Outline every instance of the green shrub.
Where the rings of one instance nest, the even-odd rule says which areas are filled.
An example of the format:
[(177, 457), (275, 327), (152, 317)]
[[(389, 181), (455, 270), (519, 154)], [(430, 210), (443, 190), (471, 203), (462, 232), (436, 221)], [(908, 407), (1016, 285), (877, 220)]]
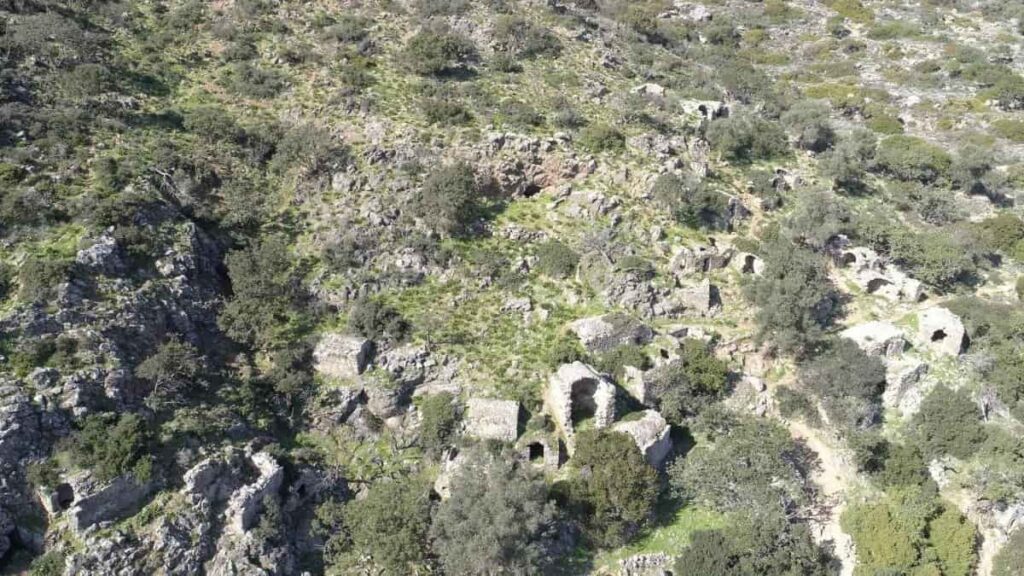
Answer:
[(726, 390), (728, 379), (728, 364), (714, 356), (708, 344), (700, 340), (688, 339), (683, 342), (680, 358), (657, 367), (647, 373), (644, 380), (648, 383), (651, 396), (655, 399), (660, 412), (672, 423), (682, 425), (702, 413), (704, 409), (721, 399)]
[(442, 235), (461, 236), (468, 234), (471, 227), (483, 211), (482, 194), (477, 185), (474, 170), (467, 164), (460, 162), (438, 168), (427, 177), (416, 196), (412, 200), (410, 208), (414, 216), (422, 221), (428, 228)]
[(535, 267), (540, 273), (552, 278), (563, 279), (574, 275), (580, 259), (579, 254), (565, 244), (557, 240), (550, 240), (540, 245), (536, 252), (537, 259)]
[(569, 504), (582, 518), (587, 535), (602, 546), (619, 546), (631, 539), (650, 519), (660, 490), (657, 472), (647, 464), (630, 435), (604, 430), (584, 430), (577, 434), (573, 464), (576, 469), (589, 471), (585, 479), (578, 476), (569, 482)]
[(61, 576), (65, 570), (65, 558), (62, 552), (56, 551), (48, 551), (32, 561), (29, 571), (29, 576)]
[(1006, 119), (1001, 119), (993, 122), (992, 125), (993, 131), (1000, 137), (1019, 143), (1024, 141), (1024, 121), (1020, 120)]
[(71, 266), (69, 261), (61, 260), (55, 260), (35, 257), (31, 257), (22, 263), (19, 273), (19, 299), (25, 302), (41, 303), (53, 300), (55, 298), (57, 286), (66, 281)]
[(797, 134), (797, 144), (800, 148), (816, 152), (823, 152), (831, 146), (835, 139), (835, 134), (829, 121), (830, 111), (827, 105), (818, 101), (800, 101), (782, 116), (781, 121), (789, 129)]
[(150, 434), (146, 422), (134, 414), (123, 414), (117, 417), (111, 414), (94, 414), (86, 417), (80, 429), (65, 441), (64, 445), (76, 465), (91, 470), (99, 481), (109, 481), (116, 477), (130, 473), (140, 482), (148, 481), (151, 475), (152, 457), (150, 453)]
[(364, 40), (368, 35), (368, 29), (372, 23), (369, 19), (362, 16), (342, 13), (335, 23), (325, 28), (321, 33), (321, 38), (343, 42), (352, 43)]
[(304, 123), (289, 128), (277, 143), (274, 156), (269, 165), (271, 170), (282, 173), (291, 168), (298, 168), (304, 176), (314, 176), (336, 167), (346, 159), (344, 149), (334, 143), (334, 138), (328, 129), (314, 124)]
[(534, 24), (521, 16), (501, 16), (496, 19), (493, 32), (499, 50), (510, 52), (521, 58), (530, 58), (540, 56), (557, 56), (561, 51), (561, 43), (553, 33), (542, 27)]
[(871, 9), (863, 5), (862, 0), (825, 0), (825, 4), (840, 15), (855, 22), (868, 23), (874, 21), (874, 14)]
[(631, 344), (619, 346), (600, 355), (595, 359), (594, 366), (601, 372), (613, 375), (618, 379), (622, 378), (625, 367), (630, 366), (643, 370), (650, 368), (651, 362), (642, 346)]
[(600, 123), (594, 123), (586, 126), (580, 130), (578, 142), (582, 147), (592, 152), (601, 152), (622, 150), (625, 146), (625, 136), (615, 128), (609, 125)]
[(783, 156), (788, 153), (787, 137), (779, 124), (756, 116), (744, 114), (737, 114), (712, 121), (707, 128), (707, 137), (712, 146), (726, 159), (736, 161), (745, 161), (766, 160)]
[(460, 420), (454, 396), (447, 392), (442, 392), (425, 396), (419, 407), (420, 416), (419, 443), (427, 453), (436, 458), (441, 455), (445, 448), (449, 447), (456, 436)]
[(1024, 275), (1019, 275), (1015, 283), (1015, 291), (1019, 301), (1024, 301)]
[(585, 351), (576, 336), (571, 334), (565, 334), (558, 337), (549, 349), (546, 351), (545, 356), (547, 365), (553, 368), (557, 368), (563, 364), (571, 363), (577, 361), (581, 361), (586, 362), (588, 359)]
[(419, 101), (420, 108), (426, 120), (431, 124), (446, 126), (460, 126), (468, 124), (473, 120), (472, 114), (456, 99), (441, 97), (429, 97)]
[(879, 144), (876, 154), (876, 164), (883, 172), (902, 180), (914, 180), (926, 183), (930, 183), (949, 176), (952, 165), (952, 157), (942, 149), (916, 137), (898, 135), (886, 138)]
[(466, 12), (470, 5), (469, 0), (416, 0), (413, 5), (417, 13), (422, 17), (454, 16), (462, 14)]
[(417, 571), (415, 567), (423, 563), (428, 553), (428, 533), (431, 517), (430, 485), (417, 477), (391, 481), (385, 478), (372, 483), (364, 498), (350, 501), (344, 508), (343, 523), (350, 536), (353, 552), (366, 557), (376, 566), (389, 574), (409, 574)]
[(446, 573), (482, 576), (498, 573), (517, 574), (542, 574), (553, 559), (549, 543), (556, 526), (556, 508), (548, 499), (548, 489), (543, 479), (529, 468), (500, 457), (496, 458), (482, 451), (470, 453), (468, 464), (460, 467), (451, 481), (451, 497), (439, 504), (431, 526), (432, 547)]
[(821, 422), (817, 407), (808, 395), (791, 387), (785, 386), (776, 389), (775, 396), (775, 402), (780, 414), (785, 418), (790, 419), (802, 419), (809, 424), (813, 426), (819, 426)]
[(866, 355), (856, 343), (846, 338), (841, 338), (833, 341), (818, 355), (800, 366), (800, 378), (805, 387), (814, 392), (821, 401), (832, 423), (847, 429), (867, 428), (877, 423), (881, 414), (880, 396), (885, 384), (886, 372), (884, 364), (876, 357)]
[(981, 242), (985, 248), (1009, 254), (1018, 242), (1024, 239), (1024, 221), (1012, 213), (1002, 212), (979, 223)]
[(499, 106), (497, 117), (499, 120), (519, 129), (526, 129), (543, 125), (545, 120), (544, 115), (531, 106), (522, 102), (511, 100), (506, 100)]
[(470, 39), (458, 34), (443, 26), (431, 26), (420, 31), (407, 42), (401, 56), (401, 63), (411, 72), (425, 76), (442, 74), (462, 66), (476, 58), (476, 48)]
[(858, 130), (841, 139), (833, 149), (822, 156), (821, 169), (824, 176), (833, 180), (836, 188), (849, 192), (856, 193), (863, 191), (865, 174), (874, 161), (877, 143), (874, 134), (864, 130)]
[(286, 87), (287, 81), (284, 75), (276, 70), (264, 67), (259, 67), (249, 62), (240, 62), (232, 66), (226, 78), (226, 84), (229, 90), (238, 95), (251, 98), (266, 99), (274, 97)]
[(348, 326), (350, 330), (367, 338), (375, 339), (386, 338), (397, 340), (403, 340), (411, 328), (398, 311), (374, 299), (364, 298), (353, 303), (350, 309), (348, 319)]
[(147, 401), (150, 405), (159, 408), (184, 402), (193, 397), (194, 392), (203, 387), (204, 366), (205, 361), (194, 346), (177, 338), (170, 338), (152, 355), (147, 358), (136, 367), (135, 373), (138, 377), (151, 383), (153, 388)]
[(769, 340), (783, 350), (799, 350), (820, 339), (836, 311), (835, 290), (829, 278), (823, 257), (806, 248), (796, 246), (783, 239), (776, 239), (767, 245), (764, 257), (766, 267), (763, 275), (755, 279), (746, 290), (749, 299), (758, 307), (755, 317), (759, 330), (760, 338)]
[(970, 457), (978, 446), (986, 437), (986, 432), (980, 421), (981, 411), (965, 390), (953, 391), (941, 384), (931, 391), (921, 404), (920, 410), (914, 417), (912, 423), (921, 446), (927, 456), (931, 458), (949, 455), (963, 459)]
[(13, 291), (16, 284), (17, 272), (15, 267), (4, 262), (0, 262), (0, 302), (4, 301)]

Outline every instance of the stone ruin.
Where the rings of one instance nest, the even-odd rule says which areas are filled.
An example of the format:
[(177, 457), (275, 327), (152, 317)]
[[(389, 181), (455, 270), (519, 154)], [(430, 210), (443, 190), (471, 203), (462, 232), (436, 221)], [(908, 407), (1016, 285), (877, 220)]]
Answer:
[(960, 318), (947, 309), (939, 307), (934, 307), (921, 311), (918, 315), (918, 340), (933, 351), (943, 355), (958, 356), (965, 347), (967, 338), (965, 329)]
[(338, 379), (352, 379), (357, 377), (365, 371), (372, 358), (373, 350), (373, 343), (367, 339), (336, 333), (326, 333), (317, 344), (313, 353), (314, 365), (317, 372), (325, 376)]
[(574, 440), (576, 429), (585, 423), (591, 423), (595, 429), (607, 428), (615, 420), (616, 387), (600, 373), (582, 362), (573, 362), (562, 366), (550, 376), (544, 396), (546, 409), (566, 438), (570, 453), (574, 448)]
[(906, 341), (902, 330), (890, 323), (878, 321), (872, 321), (847, 328), (840, 333), (841, 337), (853, 340), (868, 356), (879, 356), (885, 358), (896, 358), (902, 354), (906, 345)]
[(71, 478), (50, 491), (40, 494), (44, 507), (52, 516), (64, 513), (72, 530), (79, 534), (93, 526), (105, 522), (120, 520), (131, 515), (139, 510), (156, 488), (154, 482), (139, 482), (129, 475), (120, 476), (107, 483), (96, 483), (89, 474), (82, 474)]
[(612, 430), (625, 433), (631, 436), (649, 463), (656, 468), (660, 468), (672, 450), (672, 442), (670, 436), (670, 426), (663, 416), (657, 411), (648, 409), (638, 413), (634, 417), (617, 422), (612, 426)]
[(552, 472), (556, 471), (565, 463), (567, 456), (564, 444), (556, 435), (541, 432), (524, 436), (516, 445), (521, 460), (542, 467), (546, 471)]
[(876, 294), (891, 301), (918, 302), (925, 296), (921, 282), (908, 276), (869, 247), (847, 247), (848, 240), (841, 237), (829, 247), (836, 265), (843, 269), (855, 284), (869, 294)]
[(569, 328), (577, 337), (585, 349), (589, 352), (605, 352), (624, 345), (634, 344), (641, 345), (650, 342), (653, 336), (653, 331), (647, 326), (625, 314), (608, 314), (601, 316), (583, 318), (570, 323)]
[(482, 440), (493, 440), (505, 442), (514, 442), (518, 437), (518, 428), (520, 408), (518, 402), (507, 400), (485, 399), (476, 398), (467, 400), (464, 421), (466, 435)]

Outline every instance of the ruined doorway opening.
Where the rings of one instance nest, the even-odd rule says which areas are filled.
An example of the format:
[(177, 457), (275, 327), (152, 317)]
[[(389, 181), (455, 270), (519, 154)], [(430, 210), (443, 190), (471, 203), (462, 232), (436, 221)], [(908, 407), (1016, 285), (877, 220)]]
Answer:
[(534, 197), (542, 191), (542, 188), (536, 184), (530, 183), (524, 188), (523, 195), (524, 197), (529, 198)]
[(597, 407), (595, 396), (598, 385), (598, 381), (590, 378), (585, 378), (573, 383), (571, 390), (570, 403), (571, 401), (571, 412), (570, 416), (571, 422), (574, 427), (593, 419), (597, 411)]
[(867, 287), (867, 291), (869, 294), (873, 294), (884, 287), (891, 285), (891, 282), (883, 278), (874, 278), (868, 282)]
[(940, 342), (944, 340), (947, 336), (944, 330), (939, 329), (934, 332), (931, 337), (931, 342)]
[(57, 503), (61, 510), (67, 510), (74, 502), (74, 492), (71, 486), (67, 483), (59, 484), (56, 489)]
[(746, 255), (744, 259), (744, 263), (741, 272), (745, 274), (749, 274), (754, 272), (755, 268), (756, 257), (753, 255)]
[(856, 255), (852, 253), (845, 253), (842, 257), (842, 267), (846, 267), (856, 263), (857, 259)]
[(544, 445), (539, 442), (535, 442), (528, 445), (528, 457), (531, 462), (543, 462), (545, 454)]

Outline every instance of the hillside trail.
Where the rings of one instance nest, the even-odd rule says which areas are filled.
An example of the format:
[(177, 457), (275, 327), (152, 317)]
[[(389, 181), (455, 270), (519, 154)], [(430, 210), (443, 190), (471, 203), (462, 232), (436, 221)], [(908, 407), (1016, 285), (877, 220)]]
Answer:
[(815, 537), (818, 542), (832, 541), (834, 547), (833, 552), (841, 564), (841, 576), (852, 576), (857, 562), (852, 538), (841, 529), (840, 520), (846, 506), (848, 489), (857, 484), (858, 475), (854, 464), (821, 436), (821, 432), (813, 429), (801, 422), (785, 420), (785, 424), (794, 438), (801, 441), (819, 456), (820, 466), (812, 474), (812, 479), (820, 489), (822, 502), (821, 514), (810, 522), (815, 529)]

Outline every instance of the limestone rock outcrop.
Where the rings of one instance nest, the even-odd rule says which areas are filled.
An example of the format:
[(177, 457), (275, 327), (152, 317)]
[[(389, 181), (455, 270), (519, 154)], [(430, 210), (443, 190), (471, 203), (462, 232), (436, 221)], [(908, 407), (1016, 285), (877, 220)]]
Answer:
[(332, 378), (343, 379), (352, 379), (363, 373), (366, 369), (371, 359), (373, 348), (372, 342), (364, 338), (336, 333), (326, 333), (321, 339), (314, 349), (313, 355), (316, 371), (322, 375)]
[(957, 356), (962, 352), (966, 342), (966, 331), (960, 318), (947, 309), (940, 307), (933, 307), (918, 313), (918, 340), (934, 352), (945, 355)]
[(902, 330), (891, 323), (878, 321), (873, 321), (854, 326), (842, 331), (839, 335), (853, 341), (869, 356), (879, 356), (887, 359), (896, 358), (902, 354), (906, 345), (906, 341)]
[(628, 434), (632, 437), (647, 460), (654, 467), (659, 469), (672, 449), (672, 442), (670, 436), (670, 428), (667, 422), (661, 414), (654, 410), (645, 410), (637, 417), (625, 419), (614, 424), (612, 430)]
[(493, 440), (505, 442), (514, 442), (518, 436), (519, 402), (504, 400), (474, 398), (467, 401), (464, 419), (466, 435), (483, 440)]

